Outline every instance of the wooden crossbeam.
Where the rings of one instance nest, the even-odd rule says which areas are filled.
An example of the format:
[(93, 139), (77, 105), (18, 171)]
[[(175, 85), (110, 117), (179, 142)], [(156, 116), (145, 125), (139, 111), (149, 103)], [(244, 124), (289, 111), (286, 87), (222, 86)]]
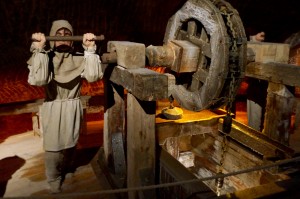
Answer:
[(145, 101), (153, 101), (161, 99), (165, 99), (168, 98), (168, 76), (154, 71), (146, 68), (130, 69), (126, 69), (120, 66), (115, 66), (110, 77), (110, 81), (122, 86), (140, 100)]
[(292, 86), (300, 86), (300, 67), (295, 65), (279, 63), (271, 62), (267, 63), (254, 62), (250, 63), (246, 66), (246, 76), (264, 80), (269, 81), (275, 83), (287, 85)]
[[(30, 113), (39, 112), (39, 106), (43, 104), (44, 99), (38, 99), (40, 100), (22, 102), (18, 103), (6, 104), (1, 104), (0, 107), (0, 116), (9, 115), (14, 115), (26, 113)], [(82, 96), (81, 99), (83, 107), (84, 108), (88, 107), (87, 106), (87, 103), (91, 96)]]

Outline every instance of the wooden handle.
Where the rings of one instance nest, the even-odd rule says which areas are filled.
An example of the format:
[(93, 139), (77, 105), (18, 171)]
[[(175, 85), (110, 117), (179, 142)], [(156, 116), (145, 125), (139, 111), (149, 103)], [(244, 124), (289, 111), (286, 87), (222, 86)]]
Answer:
[[(49, 41), (81, 41), (83, 40), (83, 36), (45, 36), (46, 40)], [(98, 37), (97, 35), (95, 39), (92, 39), (92, 41), (100, 41), (104, 40), (104, 35), (99, 35)], [(35, 40), (33, 39), (32, 39), (33, 41)]]

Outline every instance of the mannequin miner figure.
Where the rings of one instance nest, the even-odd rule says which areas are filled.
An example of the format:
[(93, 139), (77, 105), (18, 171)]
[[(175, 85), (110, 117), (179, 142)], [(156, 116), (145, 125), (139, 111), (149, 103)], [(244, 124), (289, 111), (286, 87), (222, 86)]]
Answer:
[[(29, 71), (28, 80), (29, 85), (44, 86), (45, 90), (45, 99), (40, 112), (42, 120), (43, 141), (43, 145), (45, 152), (45, 167), (47, 179), (51, 193), (57, 193), (61, 192), (61, 187), (65, 176), (70, 166), (69, 164), (72, 160), (80, 132), (83, 112), (82, 105), (80, 100), (81, 78), (85, 78), (89, 82), (93, 82), (102, 78), (103, 74), (101, 66), (101, 62), (99, 56), (95, 53), (96, 49), (95, 41), (91, 41), (96, 36), (90, 32), (83, 35), (82, 45), (84, 49), (84, 54), (74, 53), (71, 41), (50, 41), (50, 50), (46, 51), (45, 48), (46, 39), (44, 33), (33, 33), (32, 36), (33, 41), (30, 50), (32, 54), (31, 58), (27, 61)], [(50, 36), (71, 36), (73, 33), (73, 29), (69, 22), (65, 20), (58, 20), (53, 22), (50, 32)]]

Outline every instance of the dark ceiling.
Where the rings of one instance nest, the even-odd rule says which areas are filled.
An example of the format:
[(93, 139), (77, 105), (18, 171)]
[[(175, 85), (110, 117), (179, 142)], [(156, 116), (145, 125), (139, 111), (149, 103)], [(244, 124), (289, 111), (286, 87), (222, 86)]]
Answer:
[[(147, 46), (151, 44), (156, 45), (161, 45), (163, 40), (166, 25), (168, 20), (187, 0), (79, 0), (51, 0), (47, 1), (35, 0), (0, 0), (0, 68), (21, 67), (26, 67), (26, 59), (30, 56), (29, 51), (31, 34), (36, 31), (48, 33), (53, 20), (60, 19), (66, 19), (70, 21), (74, 28), (76, 34), (80, 35), (86, 32), (92, 32), (96, 34), (104, 34), (107, 40), (124, 40), (143, 43)], [(266, 32), (266, 41), (273, 42), (282, 42), (293, 33), (300, 30), (300, 21), (299, 0), (227, 0), (233, 7), (237, 9), (243, 22), (245, 29), (248, 34), (263, 30)]]

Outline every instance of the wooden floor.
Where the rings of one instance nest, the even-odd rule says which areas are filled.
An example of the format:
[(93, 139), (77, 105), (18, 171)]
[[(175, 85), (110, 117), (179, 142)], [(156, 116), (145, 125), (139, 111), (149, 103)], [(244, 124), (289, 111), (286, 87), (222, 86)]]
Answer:
[[(5, 141), (0, 144), (0, 197), (16, 197), (39, 196), (45, 196), (49, 195), (48, 187), (45, 176), (44, 167), (44, 152), (42, 148), (42, 139), (39, 135), (34, 135), (32, 131), (29, 131), (9, 137)], [(97, 122), (91, 122), (89, 125), (89, 132), (81, 135), (78, 146), (75, 162), (76, 171), (67, 175), (63, 187), (63, 194), (89, 193), (101, 190), (101, 187), (92, 168), (91, 163), (92, 159), (96, 156), (99, 148), (102, 144), (102, 139), (101, 126), (104, 125)]]
[[(44, 170), (44, 162), (42, 144), (42, 138), (30, 131), (19, 132), (11, 136), (6, 136), (1, 140), (0, 138), (0, 197), (26, 197), (30, 196), (34, 197), (45, 196), (50, 196), (47, 185)], [(95, 122), (89, 122), (88, 125), (87, 132), (80, 136), (76, 158), (76, 171), (72, 174), (68, 174), (63, 186), (63, 194), (78, 194), (95, 192), (103, 190), (102, 184), (98, 180), (91, 165), (91, 161), (96, 155), (103, 141), (102, 139), (103, 125), (99, 120)], [(241, 122), (247, 124), (246, 109), (245, 104), (237, 104), (236, 119)], [(295, 147), (300, 146), (300, 136), (293, 136), (292, 142)], [(11, 123), (10, 124), (14, 130), (17, 124)], [(2, 127), (0, 133), (5, 134)]]

